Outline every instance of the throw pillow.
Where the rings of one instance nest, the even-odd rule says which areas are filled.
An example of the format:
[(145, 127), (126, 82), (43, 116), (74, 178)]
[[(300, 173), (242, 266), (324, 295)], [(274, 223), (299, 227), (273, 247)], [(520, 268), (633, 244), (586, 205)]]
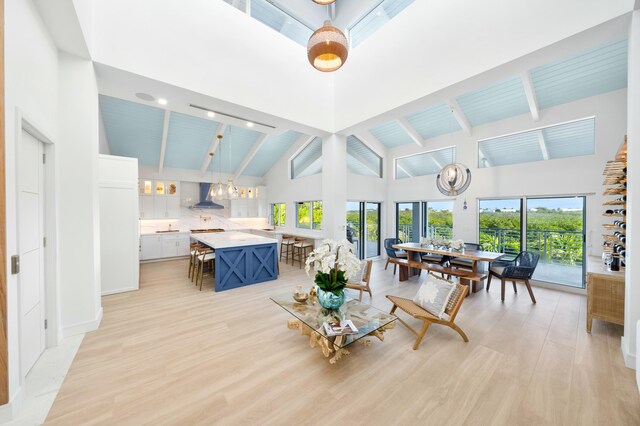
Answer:
[(355, 284), (362, 284), (363, 279), (365, 274), (368, 261), (363, 260), (361, 261), (360, 262), (360, 268), (356, 274), (350, 278), (347, 281)]
[(448, 302), (455, 288), (455, 284), (447, 280), (443, 279), (431, 274), (430, 273), (426, 282), (422, 284), (416, 295), (413, 299), (414, 303), (420, 306), (438, 318), (442, 318)]

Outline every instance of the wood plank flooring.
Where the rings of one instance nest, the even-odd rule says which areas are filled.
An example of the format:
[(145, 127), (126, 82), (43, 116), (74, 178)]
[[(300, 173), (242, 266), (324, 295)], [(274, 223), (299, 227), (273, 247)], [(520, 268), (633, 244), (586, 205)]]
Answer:
[[(533, 424), (640, 425), (640, 400), (633, 370), (625, 368), (620, 350), (622, 327), (594, 320), (592, 335), (586, 333), (586, 297), (535, 287), (538, 304), (533, 306), (523, 286), (516, 295), (508, 286), (505, 304), (500, 303), (500, 288), (479, 292), (465, 299), (456, 321), (471, 339), (467, 344), (449, 328), (433, 325), (417, 351), (412, 350), (414, 336), (400, 324), (386, 333), (384, 343), (374, 339), (368, 348), (358, 344), (335, 365), (330, 365), (317, 348), (309, 348), (308, 339), (285, 327), (290, 315), (268, 299), (270, 295), (292, 291), (297, 283), (308, 287), (312, 280), (301, 270), (282, 263), (280, 280), (215, 294), (210, 276), (201, 292), (186, 278), (187, 259), (141, 265), (140, 291), (103, 297), (104, 317), (100, 329), (86, 336), (46, 421), (49, 425), (102, 424), (108, 425), (273, 424), (420, 424), (529, 425)], [(391, 309), (385, 294), (413, 297), (423, 277), (402, 282), (378, 260), (372, 273), (373, 305), (385, 310)]]

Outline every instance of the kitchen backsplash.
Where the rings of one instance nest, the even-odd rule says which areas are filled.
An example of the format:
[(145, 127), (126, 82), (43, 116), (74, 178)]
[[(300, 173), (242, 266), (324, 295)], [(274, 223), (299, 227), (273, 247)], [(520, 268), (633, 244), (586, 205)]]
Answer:
[(144, 220), (140, 220), (140, 233), (143, 234), (155, 233), (157, 231), (164, 231), (170, 229), (184, 231), (188, 231), (192, 229), (200, 229), (219, 228), (227, 230), (254, 229), (262, 229), (270, 227), (266, 218), (229, 218), (215, 213), (211, 210), (197, 209), (190, 209), (185, 207), (181, 207), (181, 217), (178, 219), (164, 220), (166, 219)]

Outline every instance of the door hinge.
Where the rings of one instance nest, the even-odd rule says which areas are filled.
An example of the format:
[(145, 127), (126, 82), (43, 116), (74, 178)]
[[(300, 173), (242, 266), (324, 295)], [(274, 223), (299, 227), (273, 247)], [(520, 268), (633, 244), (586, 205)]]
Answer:
[(11, 256), (11, 274), (14, 275), (19, 273), (20, 271), (20, 256), (18, 255), (15, 255)]
[(48, 327), (48, 321), (46, 318), (44, 321), (44, 328), (47, 329)]
[(46, 154), (43, 153), (42, 155), (43, 163), (44, 164), (46, 164)]
[(43, 247), (46, 247), (47, 245), (47, 241), (46, 237), (43, 237)]

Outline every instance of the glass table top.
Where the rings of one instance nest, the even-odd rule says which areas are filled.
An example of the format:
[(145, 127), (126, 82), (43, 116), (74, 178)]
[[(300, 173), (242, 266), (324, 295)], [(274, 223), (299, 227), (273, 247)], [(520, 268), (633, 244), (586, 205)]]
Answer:
[[(270, 297), (273, 301), (304, 324), (328, 340), (334, 345), (343, 348), (384, 327), (395, 321), (396, 317), (365, 303), (360, 302), (354, 299), (349, 299), (336, 311), (327, 310), (318, 303), (316, 298), (311, 298), (304, 303), (300, 303), (294, 300), (292, 293)], [(358, 334), (349, 334), (338, 336), (327, 336), (323, 326), (324, 321), (339, 320), (345, 320), (350, 319), (358, 330)]]

